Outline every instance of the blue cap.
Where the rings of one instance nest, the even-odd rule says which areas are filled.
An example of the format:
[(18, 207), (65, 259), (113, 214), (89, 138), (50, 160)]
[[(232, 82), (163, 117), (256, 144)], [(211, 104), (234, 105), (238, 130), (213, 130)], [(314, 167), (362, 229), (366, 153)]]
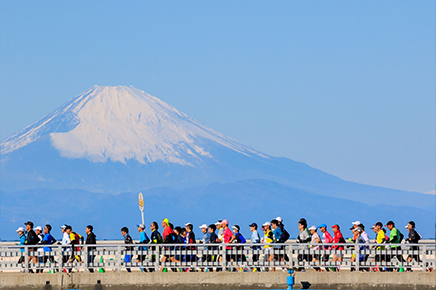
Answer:
[(248, 226), (253, 227), (257, 228), (258, 227), (256, 223), (253, 223)]
[(318, 228), (322, 228), (321, 227), (327, 228), (327, 225), (323, 223), (324, 224), (319, 225)]

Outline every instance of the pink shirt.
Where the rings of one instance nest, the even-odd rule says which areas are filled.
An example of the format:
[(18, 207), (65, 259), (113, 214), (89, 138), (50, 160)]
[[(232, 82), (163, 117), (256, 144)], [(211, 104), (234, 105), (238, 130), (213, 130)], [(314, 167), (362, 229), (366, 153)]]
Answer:
[[(228, 228), (227, 227), (224, 231), (223, 235), (224, 241), (224, 243), (229, 243), (231, 238), (233, 235), (232, 231)], [(226, 246), (226, 249), (231, 249), (231, 247), (230, 246)]]

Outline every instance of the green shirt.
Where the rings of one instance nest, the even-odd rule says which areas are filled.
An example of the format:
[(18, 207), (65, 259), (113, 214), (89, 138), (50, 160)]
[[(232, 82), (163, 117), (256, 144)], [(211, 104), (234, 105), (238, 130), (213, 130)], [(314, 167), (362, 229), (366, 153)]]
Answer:
[(398, 243), (400, 243), (400, 236), (401, 234), (399, 230), (394, 227), (390, 232), (389, 242), (392, 244), (396, 244), (395, 245), (391, 245), (391, 248), (396, 248), (402, 246)]

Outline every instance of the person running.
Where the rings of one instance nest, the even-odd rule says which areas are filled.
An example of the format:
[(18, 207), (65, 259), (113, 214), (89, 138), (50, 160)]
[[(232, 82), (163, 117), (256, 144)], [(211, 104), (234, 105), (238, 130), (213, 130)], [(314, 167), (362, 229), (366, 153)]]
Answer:
[[(151, 241), (145, 232), (145, 225), (143, 224), (139, 224), (138, 226), (137, 224), (139, 234), (140, 234), (139, 244), (147, 244)], [(148, 248), (145, 246), (139, 246), (138, 249), (139, 253), (136, 262), (142, 264), (146, 257), (146, 253), (148, 252)], [(145, 268), (140, 268), (142, 272), (147, 272), (147, 269)]]
[[(382, 228), (383, 226), (382, 222), (378, 222), (371, 227), (376, 234), (376, 242), (379, 246), (376, 246), (376, 250), (383, 251), (385, 251), (385, 247), (384, 245), (386, 242), (385, 233)], [(386, 261), (386, 255), (379, 252), (375, 255), (375, 257), (373, 261), (380, 263), (384, 261)], [(384, 271), (382, 267), (381, 267), (377, 269), (380, 271)]]
[[(36, 252), (37, 256), (36, 258), (38, 266), (37, 265), (36, 273), (42, 273), (41, 263), (43, 263), (44, 259), (43, 255), (44, 251), (43, 247), (38, 247)], [(37, 236), (39, 240), (37, 244), (38, 245), (42, 245), (43, 240), (44, 236), (42, 230), (43, 229), (39, 226), (38, 226), (34, 228), (35, 233)]]
[[(96, 244), (96, 236), (93, 232), (93, 227), (92, 225), (88, 225), (85, 230), (87, 235), (87, 237), (85, 243), (87, 245), (94, 245)], [(87, 257), (88, 261), (87, 260), (89, 266), (89, 264), (93, 265), (94, 262), (95, 254), (92, 252), (96, 250), (96, 247), (94, 246), (88, 247), (87, 249), (88, 253)], [(94, 272), (94, 269), (88, 267), (89, 272), (92, 273)], [(84, 250), (84, 247), (82, 247), (82, 250)]]
[[(39, 242), (39, 238), (38, 237), (33, 229), (34, 226), (33, 222), (29, 221), (25, 223), (27, 232), (27, 235), (25, 243), (27, 245), (35, 245)], [(37, 262), (37, 257), (35, 253), (37, 249), (34, 247), (29, 247), (28, 250), (28, 262), (29, 264), (31, 260), (35, 265)], [(30, 266), (29, 268), (29, 273), (34, 273)]]
[[(392, 221), (388, 221), (386, 225), (385, 225), (388, 229), (390, 232), (389, 239), (387, 243), (391, 244), (391, 254), (389, 260), (393, 259), (391, 258), (395, 256), (400, 263), (405, 263), (406, 261), (403, 256), (401, 252), (401, 243), (404, 237), (404, 236), (395, 226), (394, 222)], [(393, 271), (393, 268), (388, 268), (388, 271)]]
[[(76, 253), (80, 251), (80, 247), (79, 245), (84, 242), (84, 238), (79, 234), (73, 231), (71, 226), (70, 225), (65, 228), (66, 232), (70, 237), (71, 251), (71, 255), (68, 260), (68, 263), (71, 263), (75, 261), (75, 259), (78, 263), (82, 262), (81, 257)], [(70, 267), (69, 271), (70, 273), (72, 269)]]
[[(261, 250), (261, 246), (256, 245), (254, 244), (259, 244), (261, 243), (261, 239), (259, 234), (257, 230), (258, 228), (257, 224), (255, 223), (253, 223), (249, 225), (249, 226), (252, 233), (251, 238), (251, 244), (252, 244), (251, 248), (253, 251), (257, 251)], [(252, 259), (254, 263), (259, 261), (259, 254), (257, 253), (253, 253)], [(252, 270), (253, 272), (260, 271), (260, 268), (258, 267), (253, 267)]]
[[(164, 229), (162, 234), (163, 236), (163, 243), (166, 244), (174, 244), (176, 241), (176, 235), (173, 230), (172, 225), (167, 218), (164, 218), (161, 223)], [(168, 255), (163, 255), (162, 260), (162, 264), (166, 263), (167, 260), (174, 261), (174, 255), (170, 255), (166, 254)], [(174, 247), (165, 247), (165, 251), (170, 251), (174, 250)], [(160, 270), (165, 271), (165, 267)]]
[(215, 224), (217, 228), (218, 232), (217, 237), (218, 235), (218, 238), (222, 243), (224, 239), (223, 238), (224, 229), (221, 224), (222, 224), (222, 220), (218, 220), (217, 224), (216, 222)]
[[(133, 241), (130, 235), (129, 234), (129, 230), (126, 226), (121, 229), (121, 233), (124, 238), (124, 243), (127, 245), (133, 244)], [(124, 257), (124, 261), (127, 265), (127, 263), (131, 263), (131, 256), (132, 258), (131, 251), (135, 250), (133, 249), (135, 248), (131, 246), (127, 246), (125, 247), (126, 253)], [(131, 269), (127, 267), (126, 268), (127, 272), (131, 273)]]
[[(311, 243), (314, 244), (318, 244), (322, 243), (322, 241), (318, 233), (317, 232), (317, 227), (313, 225), (313, 226), (310, 227), (309, 230), (311, 233)], [(318, 254), (314, 253), (315, 254), (310, 255), (311, 261), (314, 262), (319, 262), (320, 260), (320, 256), (322, 255)], [(311, 246), (311, 250), (316, 251), (318, 251), (322, 249), (322, 246), (318, 245), (313, 245), (315, 246)], [(318, 267), (313, 267), (313, 270), (316, 271), (320, 271), (322, 270)]]
[[(264, 233), (263, 239), (263, 243), (267, 244), (263, 247), (267, 253), (265, 253), (265, 259), (267, 259), (271, 264), (274, 260), (273, 247), (274, 239), (274, 235), (272, 231), (271, 230), (271, 226), (270, 222), (266, 222), (262, 225), (262, 229)], [(274, 271), (275, 269), (276, 268), (272, 268), (269, 270)]]
[[(285, 242), (283, 240), (284, 238), (283, 233), (280, 227), (279, 226), (279, 222), (275, 219), (271, 221), (271, 224), (272, 230), (274, 237), (274, 242), (277, 243), (281, 243)], [(274, 259), (278, 260), (279, 261), (283, 261), (284, 259), (284, 255), (280, 253), (276, 254), (274, 254)], [(277, 245), (279, 246), (277, 246), (272, 247), (278, 251), (284, 251), (284, 246)]]
[[(215, 244), (220, 243), (220, 240), (218, 238), (217, 234), (215, 233), (216, 231), (216, 225), (214, 224), (210, 224), (208, 228), (208, 232), (210, 233), (209, 242), (211, 244)], [(218, 255), (216, 255), (212, 252), (218, 250), (218, 246), (208, 246), (209, 251), (212, 251), (211, 260), (213, 262), (214, 262), (218, 259), (217, 258)], [(213, 272), (213, 268), (211, 266), (208, 271)]]
[[(193, 244), (196, 244), (195, 232), (194, 234), (193, 230), (193, 226), (191, 223), (187, 223), (185, 224), (186, 234), (186, 244), (190, 244), (193, 246), (187, 246), (187, 249), (190, 250), (196, 250), (196, 246)], [(193, 262), (197, 261), (197, 256), (195, 255), (186, 255), (185, 260), (188, 262)], [(184, 270), (193, 272), (195, 270), (193, 269), (188, 268)]]
[[(229, 228), (228, 225), (229, 224), (228, 220), (224, 219), (221, 224), (221, 229), (223, 229), (223, 243), (228, 244), (232, 243), (235, 239), (236, 238), (235, 236)], [(227, 262), (231, 261), (231, 257), (232, 259), (230, 252), (232, 248), (232, 247), (227, 245), (225, 246), (226, 250), (226, 255), (225, 257)], [(220, 257), (220, 262), (222, 261), (222, 257)]]
[[(158, 232), (159, 227), (156, 221), (155, 221), (151, 223), (150, 228), (152, 231), (150, 238), (150, 244), (159, 244), (163, 243), (163, 239), (159, 231)], [(155, 263), (156, 259), (156, 257), (159, 258), (159, 255), (153, 254), (151, 256), (150, 262)], [(157, 250), (157, 253), (159, 253), (159, 249), (156, 247), (151, 245), (150, 250), (155, 251)], [(153, 272), (156, 270), (152, 268), (149, 269), (149, 272)]]
[[(205, 245), (211, 242), (210, 241), (211, 234), (208, 230), (208, 226), (205, 224), (204, 224), (199, 227), (201, 230), (203, 234), (202, 242), (205, 246), (203, 248), (205, 252), (202, 255), (202, 263), (206, 262), (210, 262), (212, 257), (207, 253), (208, 249), (209, 248)], [(207, 268), (202, 268), (201, 271), (203, 272), (207, 270)]]
[[(179, 226), (178, 226), (174, 229), (176, 236), (176, 244), (186, 244), (185, 237), (186, 239), (186, 229)], [(175, 254), (173, 262), (175, 262), (179, 263), (183, 261), (183, 257), (182, 252), (185, 248), (185, 246), (176, 246), (175, 249)], [(180, 271), (182, 270), (180, 269), (179, 269)]]
[[(361, 224), (355, 228), (353, 228), (353, 240), (356, 244), (360, 244), (359, 249), (360, 253), (359, 258), (359, 263), (363, 262), (366, 263), (369, 256), (370, 255), (365, 252), (370, 249), (369, 248), (368, 244), (370, 243), (369, 239), (366, 234), (366, 236), (362, 236), (362, 233), (365, 231), (361, 228)], [(369, 271), (369, 267), (360, 267), (361, 272), (362, 271)], [(355, 263), (356, 259), (356, 258), (355, 254), (353, 254), (350, 261)], [(352, 266), (351, 271), (355, 271), (356, 269), (357, 268), (353, 267)]]
[[(283, 219), (279, 216), (274, 220), (276, 220), (278, 221), (278, 225), (282, 233), (280, 240), (279, 239), (278, 243), (286, 243), (287, 239), (288, 241), (290, 237), (290, 235), (285, 228), (283, 223)], [(285, 261), (289, 261), (289, 258), (287, 254), (284, 254), (284, 259)], [(282, 245), (283, 250), (285, 249), (284, 245), (283, 247)], [(283, 259), (282, 260), (283, 262)]]
[[(238, 262), (240, 259), (242, 262), (246, 262), (246, 257), (244, 253), (243, 254), (244, 246), (240, 245), (235, 247), (236, 253), (235, 255), (232, 255), (233, 261)], [(239, 225), (235, 225), (232, 227), (235, 237), (234, 242), (238, 244), (245, 244), (246, 242), (246, 240), (240, 232), (240, 228)], [(239, 271), (243, 272), (243, 267), (239, 268)]]
[[(297, 243), (302, 243), (302, 244), (306, 243), (310, 243), (311, 239), (310, 233), (307, 228), (307, 223), (306, 219), (302, 218), (298, 221), (299, 234), (297, 239)], [(311, 261), (309, 255), (307, 254), (299, 254), (297, 258), (299, 262), (303, 262), (305, 259), (308, 263), (309, 262)], [(305, 268), (300, 267), (296, 269), (301, 271)]]
[[(66, 231), (66, 229), (68, 225), (62, 225), (61, 228), (63, 235), (61, 245), (62, 243), (62, 253), (63, 251), (62, 259), (62, 263), (64, 264), (68, 262), (70, 256), (71, 248), (69, 245), (71, 245), (70, 236)], [(70, 272), (70, 271), (69, 267), (65, 267), (63, 270), (65, 273)]]
[[(413, 244), (418, 244), (421, 237), (417, 232), (415, 228), (415, 222), (413, 221), (409, 221), (408, 225), (404, 227), (408, 230), (408, 237), (405, 241), (408, 243)], [(407, 262), (411, 263), (414, 259), (417, 263), (418, 262), (420, 261), (419, 252), (419, 246), (416, 245), (410, 246), (410, 251), (412, 251), (412, 254), (407, 257)], [(411, 267), (407, 267), (407, 271), (410, 272), (412, 271)]]
[[(46, 224), (43, 230), (44, 232), (42, 243), (42, 244), (47, 245), (51, 245), (57, 242), (51, 234), (51, 229), (52, 229), (51, 225), (47, 224)], [(51, 264), (55, 264), (54, 257), (52, 254), (52, 249), (50, 246), (46, 246), (44, 247), (43, 248), (44, 254), (42, 262), (45, 266), (48, 260)], [(43, 269), (41, 269), (39, 273), (43, 273)]]
[[(26, 237), (25, 233), (25, 229), (23, 227), (19, 227), (16, 231), (18, 233), (19, 237), (19, 241), (21, 241), (16, 245), (25, 245)], [(24, 263), (25, 259), (24, 253), (25, 249), (24, 247), (22, 248), (20, 248), (21, 253), (22, 253), (18, 261), (18, 264), (20, 264)]]
[[(342, 234), (340, 230), (340, 228), (338, 224), (336, 224), (332, 226), (332, 229), (334, 233), (334, 238), (333, 242), (336, 244), (341, 243), (345, 243), (345, 239), (344, 239)], [(338, 262), (336, 261), (343, 262), (343, 255), (342, 250), (343, 252), (344, 248), (342, 245), (335, 245), (332, 247), (335, 251), (335, 252), (334, 256), (333, 254), (332, 263)], [(331, 269), (334, 270), (335, 272), (335, 270), (339, 271), (339, 267)]]
[[(329, 244), (333, 243), (334, 239), (333, 238), (327, 230), (327, 225), (323, 223), (324, 224), (319, 225), (318, 227), (319, 229), (322, 233), (322, 243), (325, 244)], [(330, 254), (323, 254), (323, 256), (322, 258), (325, 266), (326, 261), (327, 262), (329, 262)], [(324, 249), (328, 251), (329, 251), (333, 248), (329, 245), (325, 246), (324, 245)], [(325, 267), (326, 272), (327, 271), (330, 271), (329, 267)]]

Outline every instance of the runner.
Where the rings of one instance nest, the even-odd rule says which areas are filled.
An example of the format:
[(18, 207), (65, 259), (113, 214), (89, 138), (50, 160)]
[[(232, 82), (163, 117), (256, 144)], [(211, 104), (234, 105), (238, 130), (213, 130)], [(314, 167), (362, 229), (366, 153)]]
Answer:
[[(93, 232), (93, 227), (92, 225), (88, 225), (85, 230), (87, 235), (87, 236), (85, 244), (90, 245), (95, 245), (96, 243), (96, 237), (94, 233)], [(92, 252), (97, 248), (92, 246), (87, 248), (88, 253), (87, 256), (88, 262), (87, 260), (88, 265), (93, 265), (95, 256), (96, 255)], [(92, 273), (94, 272), (94, 269), (89, 267), (88, 268), (89, 272)], [(82, 250), (84, 250), (84, 247), (82, 247)]]
[[(344, 247), (340, 245), (335, 245), (332, 247), (335, 251), (335, 255), (334, 253), (332, 260), (332, 263), (335, 263), (337, 261), (342, 262), (343, 260), (343, 256), (342, 252), (344, 249)], [(334, 241), (333, 241), (335, 244), (340, 243), (345, 243), (345, 241), (340, 230), (340, 229), (339, 225), (336, 224), (332, 226), (332, 229), (334, 233)], [(334, 271), (338, 271), (340, 270), (339, 267), (338, 267), (331, 269)]]
[[(307, 223), (306, 219), (302, 218), (298, 221), (299, 234), (297, 239), (297, 243), (310, 243), (311, 239), (310, 233), (307, 228)], [(308, 254), (299, 254), (297, 260), (298, 258), (298, 262), (302, 262), (305, 260), (308, 262), (312, 261), (311, 260)], [(300, 271), (304, 270), (304, 268), (300, 267), (296, 269)]]
[[(205, 251), (209, 250), (207, 249), (209, 248), (205, 245), (211, 242), (210, 241), (211, 234), (208, 230), (208, 226), (205, 224), (204, 224), (199, 227), (201, 230), (203, 234), (202, 242), (205, 246), (203, 248)], [(206, 253), (207, 252), (203, 253), (202, 256), (202, 263), (206, 262), (210, 262), (212, 259), (211, 255), (206, 254)], [(207, 270), (207, 268), (202, 268), (201, 271), (203, 272)]]
[[(16, 231), (18, 233), (20, 242), (19, 241), (18, 245), (25, 245), (26, 237), (25, 233), (25, 229), (23, 227), (19, 227)], [(22, 254), (22, 257), (21, 255), (18, 261), (18, 265), (19, 264), (23, 263), (25, 259), (24, 254), (25, 248), (20, 248), (20, 250)]]
[[(278, 221), (278, 225), (282, 233), (280, 240), (277, 242), (282, 243), (286, 243), (287, 239), (288, 241), (290, 237), (290, 235), (285, 228), (283, 223), (283, 219), (280, 216), (275, 219)], [(285, 261), (289, 261), (289, 258), (287, 254), (284, 254), (284, 259)], [(280, 260), (283, 261), (283, 259)], [(284, 250), (284, 247), (283, 248)]]
[[(80, 263), (82, 262), (81, 258), (78, 254), (77, 252), (81, 251), (80, 250), (79, 244), (84, 242), (84, 238), (79, 234), (73, 231), (71, 226), (67, 226), (65, 229), (67, 234), (70, 236), (71, 251), (71, 255), (68, 260), (68, 263), (73, 263), (74, 261), (75, 260)], [(70, 267), (69, 272), (73, 271)]]
[(218, 232), (218, 238), (222, 243), (223, 241), (223, 237), (224, 229), (221, 224), (222, 224), (222, 220), (218, 220), (217, 224), (216, 222), (215, 224), (217, 228)]
[[(415, 227), (415, 222), (411, 220), (405, 228), (408, 230), (408, 237), (406, 240), (407, 243), (413, 244), (417, 244), (421, 238), (421, 236), (416, 232)], [(414, 259), (418, 263), (420, 259), (419, 254), (419, 246), (415, 246), (410, 246), (410, 251), (412, 251), (412, 254), (408, 256), (407, 260), (410, 264)], [(412, 272), (412, 271), (411, 267), (408, 267), (407, 270), (408, 272)]]
[[(124, 243), (127, 244), (133, 244), (133, 241), (131, 237), (128, 233), (129, 233), (129, 229), (127, 227), (123, 227), (121, 230), (121, 233), (124, 238)], [(126, 253), (124, 257), (124, 261), (127, 265), (127, 263), (131, 263), (131, 256), (132, 258), (131, 252), (134, 248), (131, 246), (127, 246), (125, 247)], [(131, 272), (131, 269), (127, 267), (126, 268), (127, 272)]]
[[(394, 222), (393, 221), (389, 221), (386, 225), (390, 232), (389, 239), (386, 243), (392, 244), (391, 247), (391, 252), (390, 256), (388, 260), (391, 261), (392, 257), (396, 257), (400, 263), (405, 263), (406, 261), (403, 256), (399, 251), (401, 251), (401, 243), (404, 237), (404, 236), (395, 226)], [(388, 268), (388, 271), (392, 272), (394, 268)], [(399, 269), (398, 267), (397, 272)]]
[[(318, 233), (317, 232), (317, 227), (313, 225), (313, 226), (310, 227), (309, 230), (311, 233), (311, 242), (312, 244), (319, 243), (317, 244), (322, 243), (322, 241)], [(321, 255), (319, 254), (313, 253), (315, 254), (310, 255), (311, 261), (314, 262), (319, 262), (320, 258)], [(322, 249), (322, 246), (316, 245), (315, 246), (311, 246), (311, 250), (316, 251), (318, 251)], [(320, 271), (322, 270), (318, 267), (313, 267), (313, 270), (316, 271)]]
[[(62, 247), (62, 253), (63, 251), (62, 259), (62, 263), (64, 264), (68, 262), (70, 256), (71, 248), (71, 247), (67, 246), (71, 244), (70, 237), (70, 236), (66, 231), (66, 229), (68, 225), (62, 225), (61, 228), (63, 234), (62, 243), (61, 241)], [(71, 270), (69, 267), (65, 267), (64, 269), (63, 267), (63, 272), (68, 273), (66, 272), (71, 272)]]
[[(271, 263), (270, 264), (274, 261), (273, 246), (272, 244), (274, 243), (274, 235), (270, 228), (271, 228), (271, 226), (270, 222), (266, 222), (262, 225), (262, 229), (264, 232), (263, 243), (268, 244), (264, 246), (264, 249), (270, 254), (265, 254), (265, 259), (269, 259), (267, 260)], [(274, 268), (269, 269), (273, 272), (274, 270), (275, 272), (275, 268)]]
[[(386, 246), (382, 245), (386, 243), (385, 233), (382, 228), (383, 226), (382, 222), (378, 222), (371, 227), (376, 234), (376, 242), (379, 246), (375, 246), (377, 250), (381, 251), (385, 251), (385, 247)], [(374, 261), (380, 263), (384, 261), (386, 261), (386, 255), (383, 253), (378, 252), (373, 260)], [(377, 269), (380, 271), (384, 271), (382, 267), (381, 267)]]
[[(36, 258), (36, 262), (38, 265), (36, 271), (36, 273), (42, 273), (41, 263), (43, 263), (44, 259), (43, 254), (44, 250), (43, 247), (38, 247), (36, 253), (37, 257)], [(42, 228), (39, 226), (38, 226), (34, 228), (35, 233), (39, 239), (37, 245), (42, 245), (42, 244), (44, 237), (43, 233), (42, 232)]]
[[(215, 232), (216, 230), (216, 226), (215, 224), (211, 224), (210, 226), (209, 224), (208, 230), (210, 234), (209, 243), (211, 244), (215, 244), (220, 243), (220, 240), (218, 238), (218, 237)], [(216, 251), (218, 250), (218, 246), (208, 246), (208, 249), (211, 251)], [(211, 254), (211, 261), (214, 262), (217, 260), (218, 255), (213, 254), (212, 256)], [(211, 272), (213, 272), (213, 268), (211, 267), (210, 266), (208, 270)]]
[[(163, 243), (163, 239), (159, 231), (158, 230), (159, 228), (157, 222), (156, 223), (155, 221), (151, 223), (150, 228), (152, 231), (150, 238), (150, 244), (159, 244)], [(156, 257), (159, 258), (159, 254), (152, 254), (151, 257), (150, 262), (154, 263), (156, 261)], [(157, 253), (159, 252), (157, 247), (153, 246), (152, 245), (149, 249), (153, 251), (156, 251), (157, 249)], [(150, 272), (154, 272), (155, 270), (154, 268), (150, 268), (149, 271)]]
[[(55, 243), (56, 243), (56, 241), (51, 234), (51, 229), (52, 229), (51, 225), (47, 224), (44, 228), (44, 236), (43, 241), (42, 243), (46, 245), (51, 245)], [(53, 264), (55, 263), (53, 254), (52, 256), (51, 254), (52, 252), (52, 248), (49, 246), (47, 246), (43, 248), (43, 251), (48, 254), (44, 254), (44, 256), (43, 263), (46, 264), (47, 262), (48, 261)], [(42, 269), (41, 272), (42, 274)]]
[[(147, 244), (151, 241), (150, 240), (145, 232), (145, 225), (143, 224), (139, 224), (138, 226), (137, 224), (138, 230), (139, 234), (140, 232), (140, 236), (139, 243), (142, 244)], [(138, 249), (139, 253), (136, 262), (142, 264), (145, 259), (146, 255), (147, 251), (148, 253), (148, 248), (145, 246), (139, 246)], [(147, 268), (141, 268), (141, 271), (145, 273), (146, 271), (147, 273)]]
[[(323, 234), (322, 235), (322, 243), (327, 244), (333, 243), (334, 239), (333, 238), (327, 230), (327, 225), (323, 223), (324, 224), (319, 225), (318, 227)], [(325, 266), (327, 261), (328, 263), (329, 261), (330, 254), (324, 254), (322, 258), (324, 263)], [(324, 249), (329, 251), (333, 248), (329, 245), (328, 246), (324, 246)], [(329, 267), (325, 267), (326, 272), (327, 271), (330, 271)]]
[[(223, 231), (223, 242), (226, 244), (232, 243), (235, 239), (236, 237), (228, 227), (229, 222), (225, 219), (224, 219), (221, 224), (221, 227)], [(232, 260), (232, 256), (230, 253), (230, 252), (232, 248), (231, 246), (226, 245), (226, 261), (228, 262)], [(220, 262), (222, 261), (222, 257), (220, 257)]]
[[(279, 225), (279, 222), (275, 219), (271, 221), (271, 225), (274, 237), (274, 242), (277, 243), (284, 243), (284, 236), (282, 231)], [(279, 261), (284, 261), (284, 254), (282, 253), (276, 253), (278, 254), (274, 254), (274, 259), (275, 259)], [(279, 245), (272, 248), (276, 249), (272, 251), (279, 251), (283, 250), (284, 252), (284, 246)]]
[[(253, 244), (259, 244), (261, 243), (261, 239), (259, 234), (257, 230), (258, 227), (256, 223), (253, 223), (249, 225), (249, 226), (252, 233), (251, 237), (251, 241), (252, 247), (251, 245), (252, 250), (256, 251), (261, 250), (261, 246), (255, 245), (253, 247)], [(259, 258), (259, 254), (257, 253), (253, 253), (252, 259), (253, 261), (253, 263), (258, 262)], [(258, 267), (253, 267), (252, 270), (252, 272), (260, 271), (260, 268)]]
[[(187, 223), (185, 224), (186, 234), (186, 244), (196, 244), (196, 240), (195, 235), (193, 231), (193, 226), (191, 223)], [(185, 260), (188, 262), (196, 262), (198, 259), (196, 255), (186, 255)], [(194, 245), (192, 246), (187, 246), (187, 249), (190, 250), (195, 250), (196, 248), (196, 246)], [(193, 272), (196, 270), (188, 268), (184, 270), (187, 272), (189, 272), (187, 271)]]
[[(176, 243), (176, 239), (177, 237), (175, 233), (174, 234), (173, 226), (169, 221), (167, 218), (164, 218), (161, 223), (164, 228), (163, 233), (163, 243), (168, 244), (172, 244)], [(174, 263), (174, 255), (167, 254), (162, 257), (162, 261), (160, 262), (164, 263), (168, 260), (170, 260)], [(165, 247), (165, 251), (170, 251), (174, 250), (174, 247)], [(165, 267), (160, 270), (164, 271)]]
[[(39, 241), (39, 239), (33, 229), (34, 225), (33, 222), (29, 221), (25, 223), (27, 232), (28, 232), (27, 235), (25, 243), (27, 245), (36, 245)], [(36, 252), (36, 248), (32, 247), (28, 247), (28, 264), (32, 260), (35, 265), (37, 262), (37, 258), (34, 252)], [(29, 273), (34, 273), (30, 265), (29, 267)]]
[[(238, 262), (240, 259), (242, 262), (246, 262), (246, 257), (244, 253), (243, 254), (244, 246), (240, 245), (242, 246), (235, 246), (236, 254), (231, 256), (235, 262)], [(238, 244), (245, 244), (246, 242), (246, 240), (240, 232), (240, 228), (239, 225), (235, 225), (232, 227), (235, 237), (234, 242)], [(243, 272), (243, 268), (242, 267), (238, 269), (234, 269), (237, 271), (238, 270), (242, 272)]]

